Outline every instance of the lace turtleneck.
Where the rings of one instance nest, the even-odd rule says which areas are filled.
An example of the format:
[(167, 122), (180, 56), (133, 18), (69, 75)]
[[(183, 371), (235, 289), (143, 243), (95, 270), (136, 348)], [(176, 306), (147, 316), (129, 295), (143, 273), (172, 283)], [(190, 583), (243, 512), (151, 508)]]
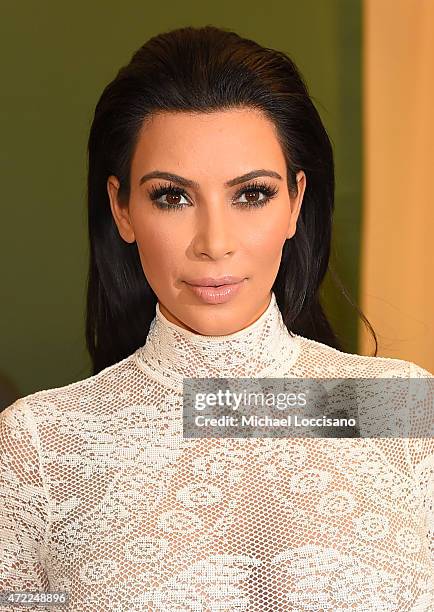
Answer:
[(291, 336), (284, 324), (274, 294), (265, 312), (249, 326), (228, 336), (212, 337), (196, 334), (168, 321), (157, 307), (145, 345), (121, 361), (84, 380), (22, 397), (0, 413), (0, 612), (12, 609), (1, 601), (1, 592), (67, 592), (67, 606), (48, 606), (52, 612), (133, 612), (218, 611), (281, 612), (296, 611), (410, 612), (434, 610), (434, 436), (408, 438), (265, 438), (183, 437), (183, 377), (346, 377), (381, 377), (386, 383), (391, 375), (419, 378), (410, 421), (414, 432), (432, 430), (433, 399), (432, 375), (411, 362), (347, 354), (300, 335)]
[(159, 380), (167, 385), (181, 387), (183, 378), (192, 377), (277, 377), (291, 365), (297, 357), (299, 347), (298, 336), (291, 336), (283, 320), (273, 291), (268, 307), (258, 319), (243, 329), (228, 335), (210, 336), (194, 333), (168, 320), (162, 313), (157, 302), (156, 314), (151, 324), (145, 345), (135, 352), (138, 366), (148, 369)]

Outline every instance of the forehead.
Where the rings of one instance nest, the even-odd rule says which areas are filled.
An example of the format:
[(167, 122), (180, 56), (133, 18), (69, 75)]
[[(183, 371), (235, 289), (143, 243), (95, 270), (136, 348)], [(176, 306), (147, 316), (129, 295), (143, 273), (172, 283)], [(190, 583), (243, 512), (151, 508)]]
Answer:
[(178, 172), (182, 169), (184, 175), (198, 178), (212, 176), (226, 180), (231, 177), (258, 168), (269, 167), (285, 174), (285, 160), (275, 126), (264, 114), (254, 109), (233, 109), (208, 113), (178, 112), (167, 112), (155, 114), (142, 125), (133, 158), (131, 171), (133, 176), (146, 171), (157, 170)]

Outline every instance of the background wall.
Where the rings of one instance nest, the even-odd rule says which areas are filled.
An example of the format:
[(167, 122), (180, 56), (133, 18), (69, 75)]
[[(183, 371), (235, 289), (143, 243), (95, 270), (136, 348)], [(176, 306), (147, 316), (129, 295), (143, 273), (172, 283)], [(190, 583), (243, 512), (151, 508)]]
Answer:
[[(361, 8), (359, 0), (274, 0), (264, 3), (222, 0), (213, 4), (190, 0), (183, 3), (152, 3), (139, 0), (65, 3), (27, 1), (2, 3), (0, 34), (2, 69), (0, 124), (2, 139), (0, 150), (2, 195), (1, 272), (0, 373), (18, 397), (35, 391), (60, 386), (90, 375), (90, 362), (84, 344), (84, 314), (87, 267), (86, 208), (86, 144), (93, 111), (102, 89), (150, 36), (179, 26), (211, 24), (232, 29), (260, 43), (286, 51), (301, 69), (335, 148), (337, 181), (334, 251), (334, 264), (353, 297), (357, 299), (359, 269), (361, 160)], [(357, 313), (326, 283), (325, 299), (332, 319), (346, 351), (357, 352)]]
[[(360, 281), (360, 298), (363, 309), (379, 333), (379, 355), (407, 359), (434, 373), (434, 290), (433, 277), (434, 195), (432, 183), (434, 158), (434, 0), (364, 0), (363, 76), (364, 156), (364, 213), (362, 251), (363, 266)], [(360, 345), (363, 351), (370, 342), (361, 328)]]

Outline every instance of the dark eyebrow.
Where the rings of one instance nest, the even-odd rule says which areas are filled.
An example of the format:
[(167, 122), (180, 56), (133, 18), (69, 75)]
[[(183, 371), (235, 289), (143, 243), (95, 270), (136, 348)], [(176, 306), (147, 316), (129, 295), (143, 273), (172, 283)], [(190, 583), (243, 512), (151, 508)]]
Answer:
[[(161, 171), (153, 171), (143, 176), (139, 181), (139, 185), (141, 185), (146, 181), (155, 178), (159, 178), (168, 180), (178, 184), (184, 187), (187, 187), (199, 189), (199, 185), (198, 183), (175, 174)], [(261, 169), (259, 170), (255, 170), (230, 180), (225, 183), (225, 187), (230, 187), (261, 176), (270, 176), (282, 180), (282, 178), (276, 171)]]

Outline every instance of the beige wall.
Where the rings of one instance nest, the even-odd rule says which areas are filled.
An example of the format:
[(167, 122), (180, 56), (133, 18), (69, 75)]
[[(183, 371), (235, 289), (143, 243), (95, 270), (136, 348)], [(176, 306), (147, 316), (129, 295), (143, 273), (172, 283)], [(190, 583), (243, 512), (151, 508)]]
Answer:
[[(361, 307), (379, 336), (379, 355), (407, 359), (434, 373), (434, 286), (433, 282), (434, 254), (434, 0), (364, 0), (363, 82), (364, 96), (363, 124), (364, 146), (364, 197), (362, 227)], [(372, 343), (361, 325), (360, 352), (368, 354), (372, 349)]]

